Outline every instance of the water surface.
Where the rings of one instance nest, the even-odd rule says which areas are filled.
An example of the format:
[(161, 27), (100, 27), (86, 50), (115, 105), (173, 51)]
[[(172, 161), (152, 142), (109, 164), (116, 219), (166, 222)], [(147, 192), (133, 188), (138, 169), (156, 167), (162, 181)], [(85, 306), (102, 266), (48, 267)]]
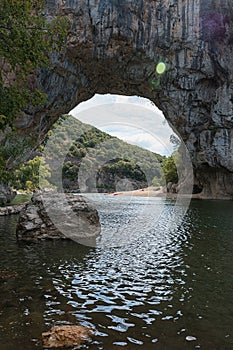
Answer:
[[(92, 327), (95, 331), (93, 342), (82, 348), (93, 350), (125, 349), (130, 350), (138, 349), (179, 350), (188, 349), (223, 350), (233, 349), (233, 308), (232, 299), (233, 277), (232, 263), (233, 253), (233, 229), (232, 202), (212, 201), (193, 201), (181, 225), (173, 233), (163, 228), (163, 218), (147, 230), (146, 225), (141, 235), (129, 244), (120, 247), (90, 248), (71, 241), (64, 242), (16, 243), (15, 234), (16, 216), (8, 217), (0, 217), (0, 270), (4, 278), (0, 279), (0, 350), (23, 350), (42, 349), (41, 333), (54, 325), (67, 324), (79, 324)], [(145, 204), (143, 197), (137, 197), (121, 215), (132, 216), (137, 207)], [(102, 224), (111, 229), (118, 217), (110, 219), (101, 215)], [(174, 202), (166, 202), (163, 215), (165, 220), (166, 214), (173, 206)], [(186, 342), (186, 336), (194, 336), (197, 340), (193, 342)]]

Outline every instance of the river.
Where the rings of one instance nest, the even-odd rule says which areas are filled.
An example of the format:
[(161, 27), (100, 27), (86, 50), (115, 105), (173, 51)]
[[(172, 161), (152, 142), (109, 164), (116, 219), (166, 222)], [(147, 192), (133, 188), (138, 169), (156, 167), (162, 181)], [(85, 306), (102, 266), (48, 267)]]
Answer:
[[(231, 201), (197, 201), (193, 200), (181, 224), (170, 232), (163, 230), (163, 216), (147, 231), (146, 224), (143, 231), (143, 214), (138, 224), (141, 234), (127, 244), (116, 246), (107, 246), (87, 247), (72, 241), (66, 241), (30, 243), (17, 242), (15, 236), (15, 227), (18, 216), (0, 217), (0, 268), (2, 277), (0, 281), (0, 350), (23, 350), (42, 349), (41, 333), (54, 325), (69, 324), (79, 324), (94, 328), (95, 336), (91, 344), (85, 345), (82, 349), (99, 350), (133, 349), (183, 350), (187, 349), (224, 350), (233, 349), (233, 305), (232, 301), (233, 279), (233, 217), (232, 212), (233, 206)], [(144, 208), (145, 199), (141, 197), (127, 205), (129, 209), (120, 212), (121, 217), (133, 216), (136, 207)], [(110, 233), (112, 228), (109, 217), (102, 215), (101, 220), (106, 232)], [(174, 206), (173, 201), (167, 201), (165, 207), (167, 211)], [(187, 342), (186, 336), (196, 337), (195, 341)], [(158, 208), (163, 201), (156, 198)], [(115, 218), (120, 217), (116, 210)]]

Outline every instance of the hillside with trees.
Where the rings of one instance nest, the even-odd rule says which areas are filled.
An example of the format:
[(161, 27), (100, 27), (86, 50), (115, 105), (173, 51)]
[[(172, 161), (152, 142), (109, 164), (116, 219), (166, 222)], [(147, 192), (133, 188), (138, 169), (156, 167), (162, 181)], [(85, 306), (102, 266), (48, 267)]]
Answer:
[[(39, 187), (39, 180), (35, 173), (35, 169), (39, 170), (39, 164), (41, 161), (41, 174), (46, 188), (49, 180), (50, 185), (57, 187), (56, 179), (59, 174), (53, 174), (51, 179), (50, 168), (56, 169), (56, 164), (63, 155), (65, 145), (69, 140), (73, 140), (64, 160), (62, 170), (63, 189), (68, 192), (79, 192), (80, 177), (85, 180), (84, 187), (82, 187), (82, 191), (112, 192), (118, 190), (133, 189), (137, 189), (152, 185), (155, 177), (161, 180), (161, 168), (164, 157), (160, 155), (127, 143), (102, 131), (83, 123), (73, 118), (69, 119), (69, 129), (62, 124), (69, 116), (62, 116), (49, 133), (46, 140), (35, 153), (35, 157), (15, 172), (14, 187), (31, 190)], [(46, 150), (46, 159), (42, 158), (45, 145), (49, 139), (49, 150)]]

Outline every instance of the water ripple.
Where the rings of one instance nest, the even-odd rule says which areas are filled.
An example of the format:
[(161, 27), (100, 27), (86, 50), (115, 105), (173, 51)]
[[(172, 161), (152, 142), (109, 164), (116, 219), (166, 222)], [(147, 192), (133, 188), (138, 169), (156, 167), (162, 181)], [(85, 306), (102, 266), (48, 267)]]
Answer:
[[(82, 348), (93, 350), (126, 348), (132, 350), (139, 348), (146, 350), (153, 348), (175, 350), (190, 349), (190, 344), (185, 340), (190, 334), (199, 340), (192, 346), (215, 350), (231, 350), (233, 333), (231, 329), (233, 310), (231, 301), (233, 280), (232, 271), (233, 231), (231, 208), (231, 203), (225, 204), (222, 212), (218, 205), (218, 215), (216, 215), (216, 203), (195, 202), (178, 228), (169, 231), (166, 224), (167, 216), (173, 209), (171, 203), (165, 206), (159, 222), (141, 234), (131, 244), (115, 248), (91, 248), (80, 246), (73, 242), (48, 242), (35, 245), (16, 244), (13, 229), (11, 239), (6, 229), (10, 223), (2, 219), (0, 228), (1, 264), (9, 273), (13, 271), (14, 278), (2, 282), (0, 286), (0, 331), (2, 339), (1, 348), (12, 350), (17, 349), (22, 350), (41, 349), (41, 332), (56, 324), (80, 324), (94, 328), (95, 337), (92, 343)], [(119, 225), (120, 220), (117, 209), (110, 225)], [(133, 215), (133, 205), (126, 214), (125, 220)], [(106, 228), (110, 217), (102, 217)], [(16, 224), (12, 220), (12, 228)]]

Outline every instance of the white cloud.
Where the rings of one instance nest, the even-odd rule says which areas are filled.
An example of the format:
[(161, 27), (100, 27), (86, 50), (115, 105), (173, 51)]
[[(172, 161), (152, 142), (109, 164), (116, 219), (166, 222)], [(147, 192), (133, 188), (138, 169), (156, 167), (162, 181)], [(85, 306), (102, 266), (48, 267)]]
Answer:
[(108, 95), (96, 95), (91, 99), (78, 105), (78, 106), (69, 113), (74, 116), (82, 122), (95, 126), (104, 131), (125, 141), (164, 155), (168, 155), (172, 153), (173, 149), (170, 141), (170, 136), (173, 132), (167, 123), (164, 123), (164, 117), (161, 111), (147, 99), (134, 96)]
[(76, 116), (81, 112), (85, 110), (87, 110), (93, 107), (108, 104), (115, 103), (118, 97), (118, 95), (104, 94), (106, 95), (95, 94), (92, 98), (88, 100), (81, 103), (74, 108), (70, 113), (71, 115)]
[(169, 155), (172, 151), (170, 142), (168, 143), (169, 140), (161, 135), (159, 136), (155, 134), (151, 134), (142, 130), (134, 128), (129, 127), (125, 127), (113, 128), (109, 127), (111, 128), (102, 128), (102, 130), (127, 142), (149, 150), (153, 152), (158, 153), (164, 155)]

